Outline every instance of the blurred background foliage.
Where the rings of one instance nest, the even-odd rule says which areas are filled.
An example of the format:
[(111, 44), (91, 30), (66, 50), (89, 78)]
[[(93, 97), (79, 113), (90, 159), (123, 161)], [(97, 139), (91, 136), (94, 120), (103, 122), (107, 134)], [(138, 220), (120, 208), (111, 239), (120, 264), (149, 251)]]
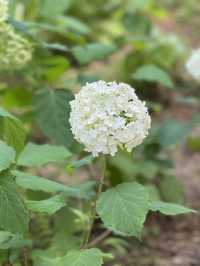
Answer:
[[(184, 203), (184, 191), (173, 171), (174, 163), (172, 152), (183, 142), (187, 143), (187, 148), (193, 151), (200, 151), (200, 138), (192, 135), (192, 130), (200, 121), (198, 110), (200, 95), (198, 85), (188, 75), (185, 70), (185, 62), (191, 51), (191, 40), (182, 34), (181, 25), (189, 21), (195, 29), (194, 43), (199, 27), (197, 21), (200, 6), (198, 0), (187, 1), (169, 0), (78, 0), (11, 0), (9, 22), (17, 32), (31, 41), (33, 45), (32, 61), (20, 70), (0, 71), (0, 105), (20, 118), (27, 128), (29, 140), (38, 143), (47, 142), (67, 146), (79, 159), (87, 155), (81, 146), (74, 141), (67, 121), (70, 109), (68, 103), (79, 89), (82, 84), (100, 79), (108, 81), (114, 80), (131, 84), (136, 90), (142, 99), (146, 101), (153, 118), (152, 129), (144, 144), (134, 150), (132, 154), (120, 151), (117, 156), (109, 159), (107, 174), (108, 185), (114, 186), (124, 181), (130, 181), (134, 180), (147, 185), (153, 197), (160, 198), (168, 202)], [(61, 244), (62, 232), (61, 227), (54, 236), (55, 240), (51, 249), (57, 250)], [(46, 225), (46, 217), (42, 217), (38, 231), (42, 225), (47, 227), (47, 244), (49, 225)], [(184, 107), (194, 110), (185, 120), (184, 113)], [(123, 245), (118, 243), (110, 238), (110, 245), (117, 246), (123, 249)], [(69, 164), (67, 168), (68, 174), (77, 167)], [(88, 171), (88, 160), (81, 162)], [(194, 33), (189, 31), (189, 38)], [(81, 222), (85, 217), (78, 217)], [(73, 224), (70, 233), (72, 238)], [(65, 165), (62, 170), (66, 172)], [(76, 239), (71, 242), (76, 244)], [(30, 199), (34, 195), (30, 193)]]

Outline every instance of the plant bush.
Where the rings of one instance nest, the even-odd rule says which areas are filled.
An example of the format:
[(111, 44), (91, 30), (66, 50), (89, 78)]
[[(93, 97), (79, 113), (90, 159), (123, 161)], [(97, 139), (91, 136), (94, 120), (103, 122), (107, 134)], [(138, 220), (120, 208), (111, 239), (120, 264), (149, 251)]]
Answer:
[[(75, 140), (71, 130), (69, 118), (71, 110), (70, 103), (81, 86), (87, 82), (95, 82), (100, 79), (109, 81), (113, 78), (121, 82), (127, 82), (136, 88), (136, 93), (146, 100), (152, 117), (156, 116), (165, 106), (165, 102), (155, 100), (155, 90), (171, 92), (176, 89), (172, 68), (178, 67), (177, 62), (183, 62), (187, 50), (181, 41), (174, 35), (167, 36), (157, 29), (152, 19), (165, 16), (166, 10), (161, 8), (153, 1), (114, 1), (82, 1), (60, 1), (59, 6), (52, 0), (11, 1), (1, 0), (0, 5), (0, 105), (0, 199), (0, 260), (2, 265), (25, 266), (33, 265), (37, 266), (74, 265), (100, 266), (107, 260), (112, 259), (112, 254), (98, 248), (98, 242), (111, 234), (123, 237), (133, 236), (140, 239), (144, 223), (148, 213), (158, 211), (166, 215), (189, 213), (195, 211), (178, 204), (183, 204), (184, 200), (182, 187), (172, 173), (173, 163), (169, 151), (187, 138), (198, 119), (194, 116), (189, 122), (185, 123), (169, 118), (159, 122), (154, 119), (149, 135), (143, 143), (130, 152), (120, 149), (115, 156), (104, 156), (96, 157), (84, 151), (84, 146)], [(122, 50), (123, 56), (118, 58)], [(125, 114), (120, 114), (123, 119)]]

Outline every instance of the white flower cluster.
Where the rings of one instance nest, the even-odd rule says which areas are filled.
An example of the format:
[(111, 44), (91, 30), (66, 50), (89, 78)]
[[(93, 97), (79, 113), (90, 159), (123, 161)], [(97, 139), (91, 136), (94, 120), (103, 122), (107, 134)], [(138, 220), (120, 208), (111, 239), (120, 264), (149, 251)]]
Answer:
[(8, 0), (0, 0), (0, 22), (3, 22), (7, 20), (8, 16)]
[(22, 36), (15, 32), (14, 28), (6, 21), (8, 18), (8, 0), (0, 0), (0, 70), (17, 69), (19, 69), (23, 67), (27, 64), (27, 62), (31, 60), (32, 56), (32, 46), (28, 40), (22, 37)]
[(32, 56), (32, 46), (28, 40), (24, 38), (20, 35), (16, 33), (15, 32), (11, 25), (10, 25), (6, 23), (0, 23), (0, 69), (4, 70), (11, 69), (19, 69), (23, 67), (27, 62), (31, 60)]
[(194, 79), (200, 82), (200, 48), (196, 50), (195, 50), (189, 59), (186, 64), (186, 68), (187, 70), (191, 75)]
[(88, 83), (83, 87), (79, 93), (75, 95), (75, 99), (70, 103), (71, 107), (70, 122), (72, 130), (76, 140), (85, 145), (85, 150), (96, 156), (100, 153), (113, 155), (117, 152), (119, 147), (126, 148), (129, 152), (136, 146), (142, 143), (142, 142), (147, 135), (151, 124), (151, 120), (144, 102), (140, 101), (132, 87), (127, 84), (113, 82), (107, 83), (104, 81), (97, 81), (99, 82)]

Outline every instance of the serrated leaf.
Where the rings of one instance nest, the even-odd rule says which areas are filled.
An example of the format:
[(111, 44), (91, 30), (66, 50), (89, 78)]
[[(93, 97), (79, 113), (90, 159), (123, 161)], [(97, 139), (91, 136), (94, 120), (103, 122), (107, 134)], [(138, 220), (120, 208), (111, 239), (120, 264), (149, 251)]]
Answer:
[(7, 171), (5, 171), (0, 174), (0, 228), (15, 233), (22, 233), (27, 229), (28, 221), (28, 215), (23, 202), (19, 194), (17, 193), (14, 181), (12, 175)]
[(19, 156), (17, 163), (18, 165), (27, 166), (39, 166), (52, 162), (57, 162), (62, 161), (69, 157), (72, 154), (64, 147), (58, 146), (45, 144), (43, 145), (39, 145), (32, 143), (28, 143), (25, 147), (21, 154)]
[(63, 90), (59, 89), (60, 90), (43, 90), (38, 93), (34, 96), (33, 103), (38, 124), (45, 135), (47, 136), (57, 144), (64, 145), (68, 147), (72, 144), (73, 138), (70, 127), (69, 121), (70, 107), (69, 102), (74, 98), (71, 92), (67, 90)]
[(13, 249), (20, 248), (22, 247), (31, 245), (31, 241), (23, 238), (22, 236), (17, 234), (13, 234), (9, 232), (5, 231), (0, 231), (0, 249), (4, 250), (9, 249)]
[(8, 145), (13, 147), (17, 153), (18, 154), (23, 149), (25, 140), (26, 138), (26, 131), (24, 128), (22, 123), (16, 118), (10, 114), (5, 110), (2, 108), (0, 108), (0, 120), (2, 119), (1, 127), (2, 125), (1, 132), (1, 136), (2, 138)]
[(64, 196), (61, 194), (62, 195), (57, 195), (50, 198), (44, 200), (38, 201), (27, 200), (26, 203), (27, 207), (34, 212), (45, 213), (52, 215), (53, 214), (66, 205), (66, 201)]
[(26, 137), (26, 131), (20, 121), (15, 119), (5, 118), (4, 121), (4, 139), (7, 144), (11, 146), (16, 150), (16, 151), (18, 155), (22, 149), (23, 149)]
[(130, 235), (138, 237), (141, 231), (147, 214), (149, 209), (149, 193), (145, 187), (135, 182), (129, 183), (124, 183), (117, 186), (102, 193), (97, 203), (97, 212), (107, 227), (115, 231), (124, 235)]
[(100, 250), (95, 248), (90, 249), (81, 251), (71, 251), (65, 256), (61, 259), (61, 265), (64, 266), (101, 266), (103, 263), (102, 254)]
[(195, 213), (196, 211), (191, 209), (178, 204), (168, 203), (160, 201), (156, 202), (151, 203), (150, 208), (150, 210), (154, 211), (158, 211), (166, 215), (176, 215), (180, 214)]
[(68, 196), (88, 199), (92, 194), (93, 196), (93, 190), (94, 182), (86, 182), (83, 184), (78, 185), (75, 187), (70, 187), (60, 183), (44, 178), (36, 176), (31, 176), (30, 174), (17, 171), (15, 173), (16, 177), (16, 181), (17, 185), (21, 186), (21, 187), (35, 191), (43, 191), (48, 193), (52, 193), (63, 192)]
[(173, 82), (167, 72), (166, 72), (160, 68), (154, 65), (144, 65), (136, 70), (136, 71), (132, 76), (133, 79), (138, 80), (142, 80), (150, 82), (157, 82), (168, 88), (172, 89), (174, 86)]
[(101, 60), (107, 57), (116, 51), (116, 47), (112, 45), (109, 45), (97, 43), (93, 43), (83, 46), (77, 46), (72, 49), (72, 52), (77, 61), (81, 64), (84, 64), (89, 63), (96, 60)]
[(14, 149), (3, 142), (0, 141), (0, 171), (7, 169), (15, 160), (16, 153), (15, 153)]
[(93, 248), (89, 249), (80, 251), (69, 251), (66, 256), (54, 258), (52, 259), (47, 257), (35, 256), (35, 261), (37, 262), (37, 266), (85, 266), (101, 266), (103, 263), (103, 256), (102, 252), (99, 249)]

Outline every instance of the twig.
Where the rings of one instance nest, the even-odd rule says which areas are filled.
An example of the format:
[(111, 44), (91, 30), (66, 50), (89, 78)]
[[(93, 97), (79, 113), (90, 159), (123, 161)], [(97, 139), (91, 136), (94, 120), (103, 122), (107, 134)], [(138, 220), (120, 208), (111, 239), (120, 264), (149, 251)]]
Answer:
[(101, 242), (106, 238), (112, 233), (110, 230), (107, 230), (99, 236), (97, 237), (88, 244), (87, 245), (86, 247), (89, 248), (95, 246)]
[(105, 176), (106, 164), (106, 159), (103, 155), (102, 157), (103, 163), (102, 169), (103, 168), (101, 177), (100, 177), (98, 189), (96, 196), (96, 198), (94, 204), (92, 208), (91, 215), (91, 220), (90, 227), (88, 231), (84, 240), (84, 242), (82, 246), (83, 249), (86, 248), (87, 245), (89, 241), (92, 231), (96, 217), (96, 205), (97, 201), (99, 198), (103, 188)]

